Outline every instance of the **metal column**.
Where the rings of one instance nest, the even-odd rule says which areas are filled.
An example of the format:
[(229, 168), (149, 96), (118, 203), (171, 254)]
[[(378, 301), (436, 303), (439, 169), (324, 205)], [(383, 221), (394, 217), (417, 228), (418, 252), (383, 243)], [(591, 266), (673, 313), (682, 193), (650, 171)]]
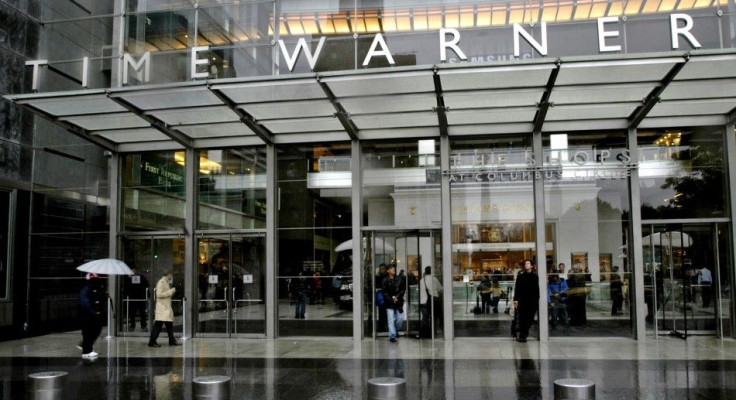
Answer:
[[(640, 184), (638, 167), (631, 168), (631, 175), (629, 179), (630, 225), (630, 241), (628, 251), (630, 255), (629, 260), (629, 267), (633, 274), (632, 280), (635, 297), (634, 302), (635, 306), (633, 310), (635, 330), (634, 331), (634, 338), (638, 340), (644, 340), (646, 337), (646, 319), (647, 308), (645, 303), (644, 284), (644, 270), (641, 221)], [(638, 166), (637, 129), (628, 129), (627, 145), (632, 166)]]
[(362, 223), (362, 156), (359, 140), (351, 140), (351, 175), (352, 189), (351, 193), (352, 215), (352, 242), (353, 262), (352, 266), (353, 286), (353, 340), (356, 345), (362, 341), (363, 337), (363, 300), (362, 296), (363, 292), (363, 274), (362, 239), (362, 235), (361, 231)]
[[(109, 153), (108, 164), (109, 199), (108, 210), (110, 211), (109, 228), (109, 246), (108, 253), (110, 258), (118, 258), (118, 238), (117, 233), (119, 228), (121, 212), (120, 207), (120, 156), (116, 153)], [(114, 305), (118, 304), (119, 294), (115, 289), (118, 287), (117, 283), (117, 279), (114, 275), (110, 275), (108, 281), (108, 292)], [(119, 324), (113, 322), (112, 326), (108, 326), (108, 337), (117, 336)], [(122, 309), (118, 313), (119, 318), (122, 318)]]
[(450, 150), (449, 137), (444, 135), (440, 139), (441, 188), (441, 211), (442, 235), (441, 239), (442, 243), (442, 287), (444, 288), (443, 305), (443, 334), (446, 342), (450, 342), (454, 339), (453, 312), (453, 301), (452, 252), (452, 220), (451, 209), (450, 176), (446, 172), (450, 172)]
[(546, 262), (546, 244), (544, 186), (543, 158), (543, 145), (541, 132), (533, 132), (532, 145), (536, 165), (533, 184), (535, 219), (537, 263), (536, 262), (540, 293), (538, 317), (539, 321), (539, 340), (545, 342), (549, 340), (548, 321), (547, 289)]
[(185, 235), (184, 288), (183, 315), (190, 315), (188, 321), (184, 320), (184, 330), (182, 339), (190, 338), (194, 336), (197, 312), (198, 272), (198, 251), (195, 233), (197, 225), (198, 215), (197, 209), (198, 205), (197, 197), (198, 185), (198, 166), (199, 162), (198, 151), (189, 147), (186, 151), (185, 176), (186, 185), (185, 194), (186, 203), (185, 210), (186, 217), (185, 222)]
[(276, 193), (276, 149), (274, 144), (267, 144), (267, 156), (266, 174), (267, 178), (266, 189), (266, 202), (267, 206), (266, 221), (266, 268), (265, 272), (266, 296), (266, 313), (265, 317), (266, 321), (266, 338), (276, 338), (277, 302), (276, 258), (277, 252), (276, 233), (277, 203), (278, 199)]

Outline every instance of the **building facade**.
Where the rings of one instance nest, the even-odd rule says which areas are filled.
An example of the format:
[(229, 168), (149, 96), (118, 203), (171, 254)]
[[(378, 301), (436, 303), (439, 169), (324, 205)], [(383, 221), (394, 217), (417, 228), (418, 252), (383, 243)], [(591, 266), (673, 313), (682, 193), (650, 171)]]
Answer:
[(348, 336), (358, 339), (383, 337), (386, 325), (374, 294), (380, 287), (382, 265), (393, 265), (406, 277), (408, 334), (419, 332), (425, 268), (443, 286), (442, 295), (430, 305), (432, 338), (506, 337), (512, 317), (514, 279), (526, 259), (535, 263), (541, 294), (535, 335), (544, 341), (558, 336), (647, 338), (664, 334), (733, 336), (734, 227), (736, 68), (734, 2), (726, 0), (696, 1), (481, 2), (477, 1), (116, 1), (104, 2), (1, 2), (5, 18), (23, 27), (5, 32), (8, 77), (3, 101), (6, 172), (0, 190), (9, 218), (4, 230), (5, 326), (31, 333), (60, 328), (60, 320), (71, 321), (80, 274), (73, 268), (91, 259), (112, 256), (125, 261), (147, 279), (110, 277), (111, 306), (118, 311), (110, 329), (119, 335), (144, 335), (136, 318), (151, 319), (155, 282), (168, 271), (174, 271), (176, 326), (184, 336)]

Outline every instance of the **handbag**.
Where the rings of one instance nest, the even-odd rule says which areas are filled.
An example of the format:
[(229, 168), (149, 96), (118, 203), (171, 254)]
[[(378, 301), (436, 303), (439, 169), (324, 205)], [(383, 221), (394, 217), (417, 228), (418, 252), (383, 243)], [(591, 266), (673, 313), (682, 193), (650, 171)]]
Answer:
[(382, 291), (378, 291), (377, 293), (376, 291), (376, 305), (379, 306), (379, 307), (384, 305), (384, 298), (383, 293)]

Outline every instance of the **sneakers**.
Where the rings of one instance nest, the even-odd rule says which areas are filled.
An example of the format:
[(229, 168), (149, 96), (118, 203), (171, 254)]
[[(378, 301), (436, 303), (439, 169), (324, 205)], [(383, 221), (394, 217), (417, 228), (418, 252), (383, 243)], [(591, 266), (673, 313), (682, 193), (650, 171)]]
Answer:
[(98, 357), (98, 353), (91, 351), (90, 353), (82, 354), (82, 358), (85, 359), (95, 359)]
[(390, 342), (394, 343), (397, 342), (396, 338), (390, 338)]
[(149, 342), (148, 347), (161, 347), (161, 345), (157, 343), (150, 343)]
[(179, 342), (172, 342), (174, 343), (169, 343), (169, 346), (179, 346), (183, 345)]

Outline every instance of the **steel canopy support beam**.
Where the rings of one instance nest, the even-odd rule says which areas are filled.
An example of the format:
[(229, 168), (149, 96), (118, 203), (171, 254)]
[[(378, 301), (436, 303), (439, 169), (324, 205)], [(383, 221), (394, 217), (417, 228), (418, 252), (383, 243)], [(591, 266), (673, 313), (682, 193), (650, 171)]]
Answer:
[(449, 110), (449, 108), (445, 106), (442, 87), (441, 83), (441, 79), (438, 73), (438, 69), (436, 66), (433, 70), (433, 79), (434, 83), (437, 106), (434, 111), (438, 112), (437, 113), (438, 119), (438, 125), (440, 132), (441, 137), (449, 136), (448, 127), (447, 115), (446, 114)]
[(240, 118), (240, 122), (247, 126), (252, 131), (266, 144), (270, 145), (274, 143), (273, 137), (273, 133), (263, 126), (258, 123), (254, 117), (236, 106), (238, 105), (219, 90), (214, 88), (208, 84), (208, 89), (221, 101)]
[(658, 86), (654, 88), (647, 97), (643, 100), (643, 104), (636, 109), (628, 119), (629, 123), (628, 129), (636, 129), (651, 110), (661, 99), (660, 97), (662, 93), (674, 79), (690, 59), (690, 54), (684, 54), (684, 61), (676, 64), (670, 70)]
[(186, 148), (192, 148), (192, 142), (190, 138), (179, 132), (173, 129), (166, 123), (150, 115), (146, 115), (144, 111), (123, 98), (111, 96), (108, 92), (108, 97), (116, 103), (137, 115), (139, 117), (151, 124), (152, 127)]
[(533, 132), (542, 132), (542, 128), (545, 121), (548, 110), (552, 105), (549, 101), (552, 91), (553, 90), (561, 67), (562, 61), (558, 58), (555, 63), (556, 67), (551, 72), (546, 87), (545, 91), (539, 103), (539, 108), (535, 115), (533, 123)]
[(317, 80), (318, 83), (336, 111), (334, 115), (338, 119), (349, 136), (351, 140), (359, 140), (359, 130), (355, 124), (350, 118), (349, 114), (339, 102), (334, 94), (327, 84), (321, 80), (318, 75)]

